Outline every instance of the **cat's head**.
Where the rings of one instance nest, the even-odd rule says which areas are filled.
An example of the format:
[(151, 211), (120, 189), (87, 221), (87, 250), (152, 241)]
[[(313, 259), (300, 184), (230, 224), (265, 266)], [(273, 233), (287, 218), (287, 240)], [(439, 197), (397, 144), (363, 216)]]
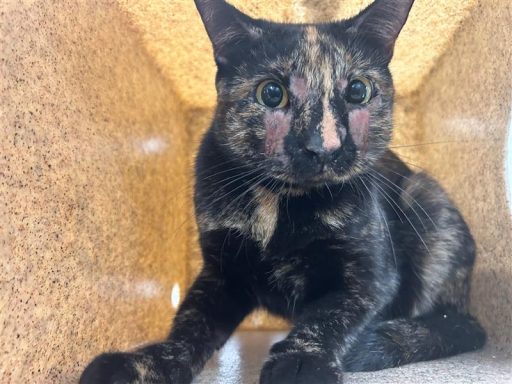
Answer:
[(377, 0), (358, 15), (348, 20), (321, 24), (284, 24), (252, 19), (222, 0), (195, 0), (213, 46), (218, 70), (216, 82), (218, 97), (218, 105), (212, 130), (215, 137), (230, 157), (238, 158), (243, 164), (258, 168), (268, 176), (301, 187), (341, 182), (366, 169), (382, 155), (391, 139), (392, 127), (392, 109), (394, 89), (388, 65), (392, 57), (395, 42), (408, 16), (413, 0)]

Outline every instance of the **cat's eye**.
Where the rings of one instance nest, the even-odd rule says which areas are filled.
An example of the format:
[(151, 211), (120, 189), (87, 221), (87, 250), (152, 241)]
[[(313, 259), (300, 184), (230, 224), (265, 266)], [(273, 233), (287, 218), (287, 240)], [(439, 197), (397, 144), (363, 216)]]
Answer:
[(372, 88), (371, 84), (369, 80), (363, 77), (355, 77), (348, 85), (346, 91), (345, 97), (348, 102), (354, 104), (365, 104), (369, 102), (372, 96)]
[(277, 82), (272, 80), (267, 80), (259, 84), (256, 91), (256, 95), (257, 101), (261, 104), (271, 108), (283, 108), (287, 106), (289, 100), (287, 91), (284, 86)]

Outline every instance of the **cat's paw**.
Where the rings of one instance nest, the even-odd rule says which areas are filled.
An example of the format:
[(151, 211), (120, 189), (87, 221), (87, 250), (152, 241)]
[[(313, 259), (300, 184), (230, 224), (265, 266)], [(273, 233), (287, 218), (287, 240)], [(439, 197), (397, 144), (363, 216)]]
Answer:
[(342, 384), (342, 375), (341, 368), (331, 359), (325, 355), (300, 352), (289, 352), (287, 353), (277, 354), (271, 355), (270, 359), (266, 362), (262, 370), (260, 378), (260, 384)]
[(102, 354), (97, 357), (87, 366), (80, 379), (79, 384), (90, 384), (94, 383), (99, 384), (130, 384), (138, 382), (140, 379), (140, 374), (138, 364), (140, 364), (139, 357), (131, 354), (113, 353), (108, 354)]
[(80, 379), (79, 384), (170, 384), (189, 384), (192, 380), (192, 373), (189, 367), (184, 366), (176, 361), (166, 361), (165, 365), (161, 360), (154, 359), (150, 356), (139, 354), (117, 353), (109, 353), (98, 356), (87, 366)]

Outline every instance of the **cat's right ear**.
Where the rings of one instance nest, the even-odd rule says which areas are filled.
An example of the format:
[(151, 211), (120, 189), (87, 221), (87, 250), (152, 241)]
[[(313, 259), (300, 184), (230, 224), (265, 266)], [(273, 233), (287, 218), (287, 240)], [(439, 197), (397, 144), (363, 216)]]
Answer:
[(229, 60), (229, 52), (237, 51), (237, 48), (241, 48), (252, 40), (259, 38), (263, 32), (254, 19), (237, 10), (237, 9), (223, 0), (194, 0), (214, 49), (214, 53), (217, 64), (227, 64)]
[(347, 32), (354, 35), (365, 37), (377, 44), (384, 58), (388, 61), (392, 58), (395, 43), (402, 29), (408, 18), (412, 6), (415, 0), (376, 0), (358, 15), (348, 21), (348, 27)]

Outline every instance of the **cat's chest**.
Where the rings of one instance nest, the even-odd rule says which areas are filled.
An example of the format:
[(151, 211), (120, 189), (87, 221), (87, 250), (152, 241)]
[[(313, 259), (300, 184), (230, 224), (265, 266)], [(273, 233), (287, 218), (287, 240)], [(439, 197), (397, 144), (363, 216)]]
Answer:
[(249, 234), (254, 241), (258, 242), (263, 249), (265, 249), (276, 231), (278, 225), (280, 213), (280, 196), (264, 188), (256, 188), (254, 194), (253, 200), (255, 205), (254, 209), (248, 218)]
[(329, 241), (316, 240), (303, 248), (292, 250), (288, 253), (273, 257), (267, 254), (252, 273), (253, 279), (252, 289), (260, 304), (273, 312), (286, 317), (292, 317), (300, 312), (303, 306), (309, 302), (323, 295), (331, 289), (337, 289), (342, 285), (343, 255), (333, 246), (333, 242)]
[(227, 266), (238, 280), (242, 276), (247, 277), (241, 284), (248, 285), (248, 289), (253, 292), (259, 303), (271, 311), (287, 317), (299, 313), (304, 304), (320, 296), (330, 289), (338, 288), (342, 282), (343, 254), (340, 250), (340, 245), (344, 244), (342, 233), (343, 227), (350, 217), (348, 204), (332, 204), (331, 200), (327, 201), (318, 200), (313, 196), (275, 196), (264, 190), (258, 190), (254, 199), (257, 203), (247, 219), (249, 226), (245, 233), (246, 240), (236, 247), (236, 258), (230, 258)]
[(262, 253), (271, 255), (284, 254), (303, 248), (315, 240), (339, 237), (353, 212), (353, 205), (349, 203), (342, 203), (322, 200), (315, 196), (291, 196), (287, 195), (281, 196), (271, 193), (264, 189), (258, 189), (255, 195), (255, 207), (248, 219), (249, 225), (249, 236), (260, 245)]

